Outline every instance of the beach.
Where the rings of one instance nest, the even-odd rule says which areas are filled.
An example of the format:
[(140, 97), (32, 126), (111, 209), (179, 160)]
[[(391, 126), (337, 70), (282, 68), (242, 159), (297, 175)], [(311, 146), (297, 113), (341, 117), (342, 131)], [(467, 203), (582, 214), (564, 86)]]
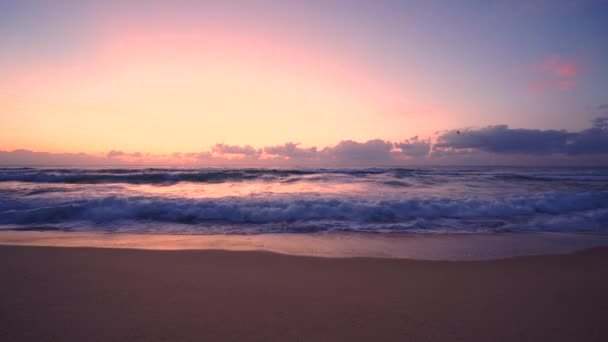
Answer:
[(608, 337), (605, 318), (608, 313), (608, 248), (596, 248), (563, 255), (528, 256), (493, 260), (461, 261), (432, 261), (386, 258), (337, 258), (297, 256), (258, 251), (188, 250), (146, 250), (103, 248), (22, 246), (0, 246), (0, 264), (3, 274), (0, 289), (0, 339), (6, 341), (386, 341), (605, 341)]
[(26, 168), (0, 168), (0, 341), (458, 341), (607, 341), (608, 328), (604, 322), (608, 314), (608, 191), (608, 170), (596, 168), (507, 168), (495, 167), (459, 168), (193, 168)]

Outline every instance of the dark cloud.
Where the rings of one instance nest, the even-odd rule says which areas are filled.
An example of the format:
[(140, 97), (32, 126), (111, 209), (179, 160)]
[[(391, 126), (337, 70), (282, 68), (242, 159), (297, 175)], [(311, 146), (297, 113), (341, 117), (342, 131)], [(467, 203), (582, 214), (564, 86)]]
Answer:
[(469, 149), (500, 154), (567, 154), (571, 155), (592, 154), (601, 154), (608, 153), (608, 118), (598, 118), (593, 121), (593, 127), (579, 132), (570, 132), (563, 130), (511, 129), (506, 125), (491, 126), (484, 128), (459, 131), (454, 130), (445, 132), (439, 136), (433, 150), (442, 153), (465, 149)]
[(592, 120), (593, 127), (592, 128), (592, 129), (607, 130), (608, 128), (608, 117), (599, 117)]
[(608, 117), (601, 117), (593, 120), (593, 127), (577, 133), (571, 133), (565, 147), (565, 152), (568, 154), (580, 155), (581, 154), (608, 154)]
[(211, 152), (222, 154), (237, 154), (247, 156), (258, 156), (261, 154), (261, 150), (262, 149), (258, 150), (248, 145), (242, 147), (235, 145), (229, 145), (222, 143), (218, 143), (211, 148)]
[(264, 147), (264, 151), (266, 154), (273, 155), (281, 157), (294, 158), (315, 158), (317, 154), (317, 147), (303, 148), (298, 147), (300, 143), (289, 142), (282, 145)]
[(498, 153), (554, 153), (559, 152), (566, 142), (568, 134), (567, 131), (522, 129), (512, 129), (505, 125), (498, 125), (479, 129), (472, 129), (460, 131), (454, 130), (446, 132), (439, 136), (434, 148), (467, 149), (476, 149), (489, 152)]
[(391, 151), (394, 145), (390, 142), (379, 139), (376, 139), (361, 143), (350, 140), (342, 141), (332, 147), (326, 147), (321, 152), (324, 161), (342, 164), (347, 164), (368, 165), (377, 163), (382, 164), (391, 162)]
[(396, 148), (400, 148), (402, 152), (400, 152), (404, 155), (412, 157), (420, 157), (428, 155), (430, 151), (431, 145), (431, 139), (421, 139), (417, 136), (416, 136), (401, 142), (394, 144)]

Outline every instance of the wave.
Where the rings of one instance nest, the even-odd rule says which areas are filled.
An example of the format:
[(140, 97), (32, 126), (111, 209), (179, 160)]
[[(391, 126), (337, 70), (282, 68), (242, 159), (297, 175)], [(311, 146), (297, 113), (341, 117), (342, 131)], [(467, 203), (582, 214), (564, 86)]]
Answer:
[(567, 181), (576, 182), (608, 182), (608, 172), (575, 172), (571, 173), (508, 173), (495, 175), (495, 177), (501, 179), (515, 181), (519, 180), (526, 181), (538, 181), (561, 182)]
[(138, 169), (134, 168), (92, 169), (58, 168), (0, 168), (0, 182), (54, 183), (77, 184), (107, 184), (112, 183), (170, 185), (181, 182), (210, 183), (257, 181), (292, 183), (302, 180), (311, 181), (324, 181), (342, 176), (357, 179), (376, 179), (386, 185), (395, 187), (411, 185), (405, 180), (413, 179), (427, 185), (442, 184), (449, 182), (463, 180), (477, 181), (482, 180), (520, 182), (585, 182), (608, 183), (608, 170), (579, 170), (559, 171), (551, 170), (544, 172), (524, 170), (516, 172), (508, 172), (486, 168), (478, 169), (422, 169), (388, 168), (335, 169), (327, 168), (305, 169), (258, 169), (254, 168), (230, 169), (196, 169), (154, 168)]
[(339, 174), (360, 177), (382, 174), (397, 171), (390, 169), (312, 169), (308, 170), (288, 169), (183, 169), (102, 169), (95, 170), (81, 169), (20, 169), (0, 169), (0, 182), (16, 181), (20, 182), (43, 183), (91, 184), (108, 183), (153, 184), (173, 184), (179, 182), (189, 182), (218, 183), (230, 181), (239, 181), (256, 180), (275, 181), (294, 176), (302, 176), (320, 174)]
[(202, 199), (135, 196), (131, 197), (118, 195), (92, 199), (52, 200), (41, 198), (0, 199), (0, 225), (42, 225), (81, 222), (101, 226), (118, 222), (169, 223), (193, 225), (204, 231), (205, 226), (217, 224), (250, 225), (279, 225), (308, 227), (314, 229), (321, 227), (357, 227), (362, 224), (368, 228), (405, 227), (431, 228), (439, 225), (456, 227), (461, 225), (508, 226), (543, 226), (537, 221), (567, 217), (579, 217), (581, 221), (580, 228), (608, 229), (608, 192), (561, 193), (557, 192), (530, 196), (514, 196), (499, 198), (478, 198), (422, 197), (394, 199), (336, 198), (300, 198), (272, 196), (263, 198), (253, 198), (231, 197), (215, 199)]

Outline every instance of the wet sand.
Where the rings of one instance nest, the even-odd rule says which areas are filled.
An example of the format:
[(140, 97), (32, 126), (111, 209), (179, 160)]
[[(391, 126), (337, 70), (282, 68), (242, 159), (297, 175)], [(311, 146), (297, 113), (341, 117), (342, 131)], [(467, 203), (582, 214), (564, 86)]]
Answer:
[(99, 248), (73, 248), (18, 246), (0, 246), (0, 341), (398, 341), (608, 341), (608, 248), (597, 248), (566, 255), (520, 257), (500, 260), (460, 261), (428, 261), (384, 258), (326, 258), (282, 255), (268, 252), (195, 250), (170, 251)]
[(608, 233), (556, 233), (544, 232), (473, 234), (385, 234), (351, 233), (277, 234), (242, 235), (180, 235), (47, 231), (16, 231), (6, 230), (0, 232), (0, 245), (122, 248), (160, 250), (217, 250), (240, 251), (264, 251), (292, 255), (326, 257), (356, 257), (395, 258), (425, 260), (490, 260), (518, 256), (564, 254), (596, 247), (608, 247)]

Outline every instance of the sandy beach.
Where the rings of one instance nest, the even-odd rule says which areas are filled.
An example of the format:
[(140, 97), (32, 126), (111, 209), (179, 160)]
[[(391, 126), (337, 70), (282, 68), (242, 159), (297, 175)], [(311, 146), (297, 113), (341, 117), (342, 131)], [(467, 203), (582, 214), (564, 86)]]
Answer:
[(377, 258), (330, 258), (291, 256), (266, 252), (201, 250), (164, 251), (100, 248), (73, 248), (22, 246), (0, 246), (0, 264), (3, 274), (0, 289), (0, 340), (7, 341), (375, 341), (604, 341), (608, 339), (608, 328), (604, 321), (608, 311), (608, 248), (597, 248), (566, 255), (521, 257), (498, 260), (468, 261), (429, 261)]

